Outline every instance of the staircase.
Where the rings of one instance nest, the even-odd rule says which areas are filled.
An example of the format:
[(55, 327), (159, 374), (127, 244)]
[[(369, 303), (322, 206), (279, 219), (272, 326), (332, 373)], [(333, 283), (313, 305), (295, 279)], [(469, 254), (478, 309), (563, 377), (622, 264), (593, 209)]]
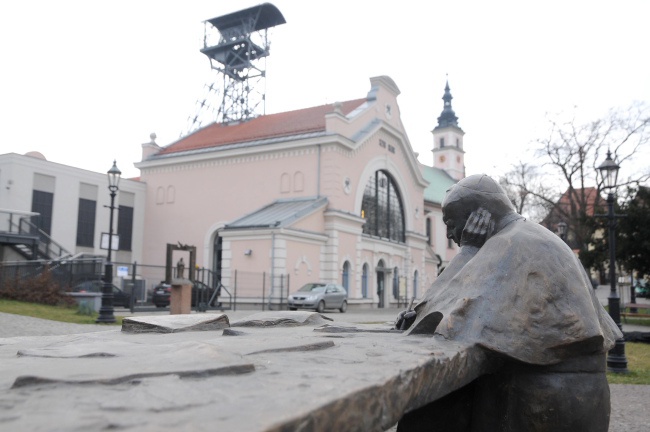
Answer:
[(31, 219), (39, 216), (38, 213), (7, 210), (0, 209), (0, 246), (8, 246), (28, 260), (59, 260), (71, 256), (69, 252), (33, 223)]

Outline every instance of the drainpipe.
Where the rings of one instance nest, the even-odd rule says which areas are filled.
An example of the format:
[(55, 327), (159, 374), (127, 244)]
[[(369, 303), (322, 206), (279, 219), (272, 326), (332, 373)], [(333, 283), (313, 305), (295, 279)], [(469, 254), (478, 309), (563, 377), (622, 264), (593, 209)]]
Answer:
[(272, 232), (272, 243), (271, 258), (270, 285), (269, 302), (268, 306), (268, 310), (272, 310), (272, 300), (274, 292), (274, 284), (275, 286), (274, 280), (275, 268), (274, 270), (275, 264), (275, 232)]

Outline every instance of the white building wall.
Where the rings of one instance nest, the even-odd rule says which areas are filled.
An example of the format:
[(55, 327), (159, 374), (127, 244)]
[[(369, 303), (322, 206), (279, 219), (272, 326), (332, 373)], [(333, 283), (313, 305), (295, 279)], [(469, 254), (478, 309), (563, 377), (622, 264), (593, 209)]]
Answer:
[[(0, 156), (0, 209), (31, 212), (33, 191), (35, 187), (53, 193), (52, 223), (50, 237), (72, 254), (83, 252), (102, 256), (106, 255), (106, 251), (99, 248), (101, 232), (109, 232), (109, 210), (103, 206), (110, 206), (107, 175), (52, 162), (36, 157), (8, 153)], [(115, 205), (120, 204), (120, 193), (131, 194), (134, 209), (132, 251), (119, 251), (119, 256), (129, 261), (142, 261), (142, 236), (144, 221), (143, 205), (145, 196), (145, 185), (137, 181), (121, 179)], [(93, 188), (97, 189), (95, 229), (93, 248), (76, 246), (79, 198)], [(114, 233), (117, 233), (117, 210), (114, 214)]]

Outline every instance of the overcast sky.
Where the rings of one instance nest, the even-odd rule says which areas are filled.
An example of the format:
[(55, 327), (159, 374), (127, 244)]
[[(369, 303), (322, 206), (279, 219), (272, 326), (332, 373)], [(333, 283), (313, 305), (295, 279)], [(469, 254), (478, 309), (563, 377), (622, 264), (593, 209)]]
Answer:
[[(441, 111), (443, 90), (447, 73), (454, 98), (453, 107), (464, 130), (467, 174), (485, 172), (496, 176), (522, 156), (533, 140), (546, 134), (545, 112), (577, 112), (585, 118), (599, 118), (611, 108), (628, 106), (634, 101), (650, 101), (649, 29), (650, 1), (436, 1), (406, 0), (387, 2), (372, 0), (274, 0), (287, 22), (271, 31), (271, 53), (267, 63), (267, 114), (363, 97), (369, 90), (369, 77), (390, 75), (401, 91), (398, 101), (410, 141), (421, 162), (431, 164), (432, 130)], [(0, 153), (40, 151), (48, 160), (100, 172), (108, 171), (114, 158), (127, 178), (140, 174), (133, 164), (141, 159), (141, 145), (155, 131), (159, 145), (172, 144), (184, 129), (211, 71), (207, 57), (200, 53), (203, 30), (202, 21), (261, 3), (257, 1), (152, 0), (74, 1), (46, 1), (0, 2)]]

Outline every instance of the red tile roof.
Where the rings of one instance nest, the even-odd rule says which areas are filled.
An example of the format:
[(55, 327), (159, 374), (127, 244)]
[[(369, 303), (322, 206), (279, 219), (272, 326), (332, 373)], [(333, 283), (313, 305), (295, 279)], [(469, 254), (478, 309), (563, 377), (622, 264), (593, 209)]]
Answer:
[[(571, 205), (572, 197), (568, 188), (557, 202), (554, 208), (549, 212), (541, 223), (543, 225), (549, 228), (554, 227), (561, 220), (571, 213)], [(595, 210), (605, 204), (603, 199), (598, 193), (598, 189), (594, 187), (589, 187), (582, 189), (575, 189), (574, 192), (579, 200), (582, 198), (582, 194), (584, 194), (586, 208), (584, 209), (587, 216), (591, 217), (595, 214)], [(581, 205), (579, 201), (575, 202), (576, 208)]]
[[(270, 138), (287, 137), (292, 135), (325, 131), (325, 115), (334, 112), (334, 103), (320, 106), (280, 113), (261, 116), (244, 122), (227, 124), (215, 123), (197, 131), (171, 144), (156, 154), (163, 155), (186, 151), (216, 147), (229, 144), (240, 143)], [(341, 111), (345, 116), (364, 103), (366, 99), (349, 100), (341, 103)]]
[[(595, 208), (598, 206), (602, 206), (604, 201), (598, 194), (598, 190), (594, 187), (589, 187), (582, 189), (576, 189), (575, 192), (579, 197), (584, 193), (586, 203), (586, 207), (585, 211), (588, 216), (593, 216), (595, 212)], [(572, 198), (568, 189), (558, 201), (558, 205), (562, 207), (568, 211), (571, 204), (571, 200)]]

